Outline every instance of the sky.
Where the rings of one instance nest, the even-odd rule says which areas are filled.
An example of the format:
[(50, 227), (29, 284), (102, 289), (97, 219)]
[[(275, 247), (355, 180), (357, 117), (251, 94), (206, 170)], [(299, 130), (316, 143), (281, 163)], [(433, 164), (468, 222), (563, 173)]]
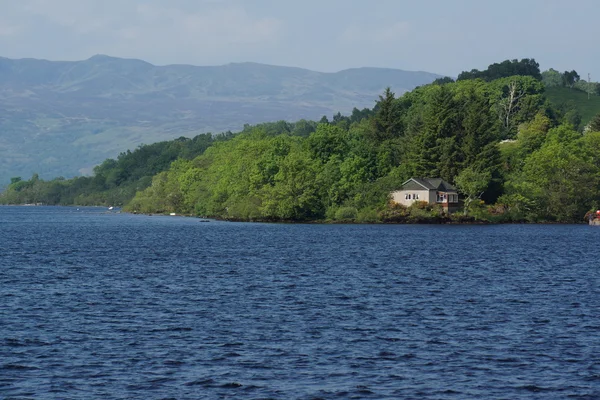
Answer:
[(326, 72), (365, 66), (427, 71), (456, 77), (463, 70), (484, 69), (490, 64), (508, 59), (535, 58), (542, 70), (554, 68), (560, 71), (576, 69), (583, 78), (590, 72), (593, 80), (600, 81), (600, 53), (594, 40), (600, 36), (600, 24), (596, 23), (597, 0), (506, 0), (500, 1), (468, 0), (147, 0), (0, 0), (0, 58), (37, 58), (53, 60), (84, 60), (96, 54), (142, 59), (156, 65), (178, 64), (215, 65), (246, 61), (306, 68)]

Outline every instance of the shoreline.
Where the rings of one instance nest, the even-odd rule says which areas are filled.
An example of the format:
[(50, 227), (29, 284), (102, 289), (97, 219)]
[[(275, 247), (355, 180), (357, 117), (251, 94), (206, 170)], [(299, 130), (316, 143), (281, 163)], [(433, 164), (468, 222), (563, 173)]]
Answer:
[(113, 214), (118, 213), (136, 215), (173, 217), (172, 216), (200, 219), (203, 222), (215, 221), (224, 222), (260, 223), (279, 224), (306, 224), (329, 225), (577, 225), (600, 226), (600, 223), (596, 224), (590, 224), (584, 220), (577, 222), (537, 221), (538, 222), (522, 221), (492, 221), (472, 219), (469, 217), (460, 216), (468, 220), (454, 220), (449, 218), (430, 220), (410, 220), (410, 219), (395, 221), (376, 221), (364, 222), (349, 220), (282, 220), (260, 219), (251, 220), (238, 218), (229, 218), (214, 216), (199, 216), (191, 214), (158, 212), (156, 213), (145, 213), (128, 211), (124, 211), (122, 207), (116, 207), (112, 210), (108, 210), (109, 206), (101, 205), (57, 205), (35, 204), (0, 204), (0, 207), (57, 207), (80, 208), (102, 208), (106, 209), (106, 213)]

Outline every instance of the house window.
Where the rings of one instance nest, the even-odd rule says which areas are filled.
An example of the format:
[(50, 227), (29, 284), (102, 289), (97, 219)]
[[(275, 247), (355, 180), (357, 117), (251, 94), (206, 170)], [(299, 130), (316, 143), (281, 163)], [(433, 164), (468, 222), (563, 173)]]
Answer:
[(442, 202), (440, 203), (446, 202), (447, 198), (447, 195), (444, 193), (438, 193), (437, 196), (437, 202)]
[(414, 199), (418, 200), (419, 199), (419, 195), (417, 194), (412, 195), (414, 196)]
[(405, 197), (406, 200), (410, 200), (410, 194), (406, 194)]

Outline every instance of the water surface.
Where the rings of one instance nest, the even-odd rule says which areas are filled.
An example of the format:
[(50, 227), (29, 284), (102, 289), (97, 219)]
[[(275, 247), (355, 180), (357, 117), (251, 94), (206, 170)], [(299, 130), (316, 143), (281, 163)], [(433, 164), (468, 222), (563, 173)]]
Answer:
[(282, 399), (471, 399), (600, 399), (600, 228), (577, 225), (428, 226), (379, 225), (296, 225), (213, 222), (201, 223), (198, 219), (106, 213), (106, 208), (0, 207), (0, 399), (94, 399), (99, 398), (180, 399), (215, 398)]

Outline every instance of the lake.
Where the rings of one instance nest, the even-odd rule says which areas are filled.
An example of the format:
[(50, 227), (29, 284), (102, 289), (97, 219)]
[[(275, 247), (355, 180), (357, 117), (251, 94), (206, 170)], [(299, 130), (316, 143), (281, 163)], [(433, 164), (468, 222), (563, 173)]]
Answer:
[(35, 207), (0, 207), (0, 399), (96, 399), (100, 398), (179, 399), (247, 398), (252, 399), (600, 399), (600, 228), (583, 225), (492, 225), (488, 226), (430, 225), (329, 225), (202, 222), (193, 218), (108, 213), (105, 208)]

